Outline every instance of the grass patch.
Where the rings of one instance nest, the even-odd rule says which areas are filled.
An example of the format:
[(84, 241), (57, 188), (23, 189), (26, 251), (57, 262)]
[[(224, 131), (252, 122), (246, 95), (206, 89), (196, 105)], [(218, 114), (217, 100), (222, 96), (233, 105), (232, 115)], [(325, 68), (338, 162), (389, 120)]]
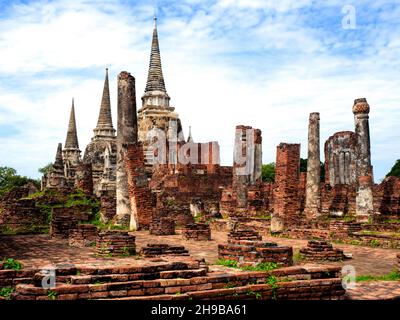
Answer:
[(237, 287), (237, 285), (236, 284), (232, 282), (228, 282), (224, 287), (225, 289), (229, 289)]
[(379, 276), (369, 275), (365, 275), (357, 276), (356, 278), (356, 282), (376, 281), (400, 281), (400, 272), (396, 270), (394, 270), (390, 273), (385, 275)]
[(5, 298), (7, 300), (11, 300), (11, 296), (14, 291), (14, 289), (10, 287), (4, 287), (0, 289), (0, 296)]
[(245, 266), (241, 268), (242, 270), (247, 271), (270, 271), (275, 269), (279, 267), (278, 266), (276, 263), (272, 262), (265, 262), (261, 263), (256, 264), (258, 265), (252, 266)]
[(218, 259), (216, 263), (216, 265), (221, 265), (227, 267), (234, 268), (238, 268), (238, 262), (233, 260), (230, 260)]
[(293, 261), (295, 262), (299, 262), (305, 259), (304, 258), (304, 257), (302, 253), (299, 252), (301, 251), (297, 251), (293, 256)]
[(2, 262), (3, 266), (2, 269), (6, 269), (6, 270), (10, 269), (13, 270), (18, 271), (22, 269), (22, 263), (12, 258), (4, 258)]

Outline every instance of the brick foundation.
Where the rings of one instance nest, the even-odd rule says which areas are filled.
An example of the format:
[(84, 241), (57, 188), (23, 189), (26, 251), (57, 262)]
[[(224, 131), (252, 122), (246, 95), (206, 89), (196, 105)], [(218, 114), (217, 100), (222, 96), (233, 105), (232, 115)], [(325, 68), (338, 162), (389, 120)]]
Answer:
[(150, 226), (150, 234), (155, 235), (174, 235), (175, 233), (175, 221), (169, 218), (165, 217), (153, 217), (153, 220)]
[(329, 236), (329, 232), (328, 230), (316, 229), (308, 229), (292, 228), (294, 229), (286, 230), (283, 234), (291, 238), (300, 239), (324, 239), (328, 240), (330, 238)]
[(147, 246), (142, 248), (140, 252), (140, 255), (144, 257), (157, 257), (163, 255), (176, 255), (189, 256), (189, 254), (188, 250), (186, 250), (184, 246), (171, 246), (167, 244), (147, 244)]
[(218, 244), (218, 258), (220, 259), (237, 261), (241, 264), (254, 264), (266, 262), (273, 262), (280, 266), (291, 266), (293, 263), (293, 251), (291, 247), (283, 246), (278, 246), (276, 243), (262, 242), (262, 238), (255, 230), (232, 230), (228, 235), (228, 244)]
[[(202, 269), (199, 262), (191, 260), (186, 261), (187, 257), (179, 257), (180, 260), (175, 260), (143, 266), (126, 265), (114, 266), (116, 265), (104, 266), (80, 265), (69, 267), (56, 267), (57, 281), (56, 287), (51, 289), (54, 293), (57, 300), (115, 299), (120, 300), (210, 300), (252, 300), (259, 299), (266, 300), (270, 299), (287, 300), (330, 299), (335, 300), (344, 298), (345, 291), (342, 287), (340, 276), (340, 267), (312, 267), (308, 266), (283, 268), (266, 272), (243, 272), (239, 274), (227, 273), (221, 274), (207, 273), (206, 269)], [(36, 271), (34, 276), (29, 276), (25, 282), (16, 285), (16, 291), (13, 295), (14, 300), (50, 300), (47, 289), (41, 288), (41, 281), (44, 275), (37, 270), (29, 270), (30, 273)], [(273, 287), (267, 283), (272, 275), (277, 281)], [(8, 275), (12, 280), (15, 275), (15, 271), (13, 275)], [(1, 270), (0, 279), (4, 278)]]
[(88, 224), (79, 224), (81, 225), (77, 225), (76, 229), (74, 229), (70, 232), (69, 239), (69, 245), (77, 247), (86, 247), (95, 245), (97, 237), (98, 231), (96, 226)]
[(135, 237), (126, 231), (114, 230), (100, 232), (97, 237), (96, 248), (97, 254), (102, 255), (109, 255), (113, 256), (118, 255), (132, 255), (136, 254)]
[(258, 233), (257, 231), (250, 229), (246, 229), (248, 230), (232, 230), (228, 235), (228, 243), (229, 241), (240, 240), (259, 241), (263, 240), (262, 239), (262, 238)]
[(362, 224), (353, 222), (337, 221), (331, 221), (329, 225), (330, 237), (332, 239), (336, 239), (340, 240), (348, 238), (355, 232), (357, 232), (361, 230), (361, 225)]
[(345, 257), (342, 250), (338, 249), (334, 249), (331, 243), (324, 241), (318, 241), (312, 240), (314, 241), (309, 241), (307, 247), (300, 249), (300, 252), (304, 259), (310, 261), (339, 261), (344, 260)]
[(199, 224), (189, 224), (183, 229), (182, 234), (183, 238), (186, 240), (207, 241), (211, 240), (211, 231), (210, 226), (206, 224), (202, 224), (198, 223)]
[(73, 231), (77, 228), (78, 222), (75, 216), (75, 212), (74, 208), (52, 208), (52, 218), (50, 228), (50, 237), (55, 238), (68, 239)]

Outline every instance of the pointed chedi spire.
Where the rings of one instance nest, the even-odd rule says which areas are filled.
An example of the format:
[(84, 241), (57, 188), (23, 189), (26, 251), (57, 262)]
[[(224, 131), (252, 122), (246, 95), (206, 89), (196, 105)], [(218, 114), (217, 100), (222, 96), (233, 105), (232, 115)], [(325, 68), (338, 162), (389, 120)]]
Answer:
[(72, 99), (72, 104), (69, 122), (66, 140), (65, 145), (65, 149), (79, 149), (78, 139), (77, 134), (76, 123), (75, 116), (74, 99)]
[(189, 142), (193, 143), (194, 141), (194, 140), (192, 136), (191, 130), (191, 126), (189, 126), (189, 133), (188, 137), (187, 142)]
[(64, 164), (62, 154), (62, 143), (59, 143), (58, 146), (56, 155), (54, 165), (53, 163), (53, 168), (54, 170), (63, 171), (64, 169)]
[(112, 123), (111, 105), (110, 98), (109, 85), (108, 68), (106, 68), (106, 73), (105, 78), (102, 98), (101, 103), (99, 116), (96, 128), (94, 129), (95, 137), (100, 137), (98, 136), (107, 137), (115, 137), (115, 130)]
[(162, 71), (159, 45), (157, 29), (157, 19), (158, 18), (154, 17), (154, 22), (151, 51), (149, 69), (145, 92), (154, 91), (159, 91), (166, 92), (166, 90)]

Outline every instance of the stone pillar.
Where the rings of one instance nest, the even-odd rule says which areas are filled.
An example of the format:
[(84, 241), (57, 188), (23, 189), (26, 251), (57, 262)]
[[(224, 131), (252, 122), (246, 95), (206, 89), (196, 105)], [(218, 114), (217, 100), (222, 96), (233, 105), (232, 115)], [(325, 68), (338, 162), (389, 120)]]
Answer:
[(128, 144), (135, 143), (137, 142), (137, 127), (136, 104), (135, 79), (130, 73), (123, 71), (118, 75), (118, 113), (117, 136), (117, 154), (116, 177), (116, 189), (117, 211), (115, 224), (120, 225), (129, 226), (130, 222), (131, 214), (128, 186), (127, 175), (124, 160), (126, 156)]
[(261, 134), (261, 130), (252, 128), (251, 126), (245, 126), (241, 125), (236, 126), (233, 169), (233, 189), (236, 195), (238, 208), (245, 208), (247, 205), (247, 190), (249, 185), (253, 185), (257, 182), (261, 181), (262, 153), (262, 149), (261, 145), (262, 139)]
[(319, 125), (320, 118), (319, 113), (311, 113), (309, 119), (308, 144), (307, 178), (306, 189), (306, 199), (305, 212), (308, 219), (311, 219), (319, 216), (321, 211), (321, 199), (320, 178), (321, 174), (320, 159), (320, 123)]
[(261, 182), (262, 178), (262, 133), (260, 129), (254, 129), (254, 137), (253, 135), (254, 143), (254, 169), (250, 178), (250, 183), (253, 184), (260, 182)]
[(357, 142), (356, 156), (357, 154), (357, 185), (356, 208), (356, 212), (357, 220), (361, 222), (369, 221), (367, 220), (373, 213), (373, 195), (372, 191), (373, 177), (371, 162), (370, 143), (369, 120), (369, 116), (370, 106), (365, 98), (364, 98), (354, 100), (353, 110), (355, 121), (355, 131)]
[(281, 143), (277, 148), (276, 169), (274, 191), (274, 209), (271, 220), (271, 232), (281, 232), (287, 226), (295, 222), (299, 217), (299, 208), (300, 206), (298, 192), (300, 168), (300, 144), (291, 144)]

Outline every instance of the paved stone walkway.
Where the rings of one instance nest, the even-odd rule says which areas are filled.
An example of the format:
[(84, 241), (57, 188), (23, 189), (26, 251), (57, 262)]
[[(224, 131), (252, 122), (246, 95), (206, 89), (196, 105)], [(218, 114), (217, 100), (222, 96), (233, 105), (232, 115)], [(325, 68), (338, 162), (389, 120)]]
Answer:
[(357, 283), (355, 289), (348, 289), (346, 292), (346, 299), (353, 300), (400, 300), (400, 281), (373, 281), (369, 282), (365, 282)]
[[(27, 236), (0, 236), (0, 257), (10, 257), (20, 260), (26, 267), (30, 266), (39, 267), (49, 264), (62, 263), (97, 263), (111, 262), (115, 263), (122, 262), (126, 263), (134, 260), (138, 261), (136, 257), (112, 258), (95, 256), (95, 248), (80, 248), (70, 247), (67, 241), (51, 239), (45, 235)], [(353, 259), (328, 264), (333, 265), (351, 265), (355, 267), (357, 275), (384, 275), (392, 271), (396, 266), (396, 255), (400, 250), (374, 248), (340, 244), (333, 246), (353, 254)], [(136, 239), (137, 251), (149, 243), (166, 243), (172, 245), (184, 245), (189, 251), (192, 257), (199, 259), (203, 258), (209, 263), (213, 264), (218, 258), (217, 244), (227, 242), (227, 234), (223, 232), (213, 232), (211, 241), (200, 242), (192, 240), (183, 240), (180, 234), (169, 236), (152, 236), (146, 231), (134, 232)], [(396, 296), (400, 298), (400, 282), (381, 282), (365, 282), (357, 283), (356, 289), (348, 291), (349, 299), (390, 299)], [(295, 254), (302, 247), (307, 245), (307, 240), (279, 238), (273, 237), (264, 237), (264, 241), (272, 241), (282, 245), (293, 246)], [(300, 261), (295, 264), (307, 264)]]

